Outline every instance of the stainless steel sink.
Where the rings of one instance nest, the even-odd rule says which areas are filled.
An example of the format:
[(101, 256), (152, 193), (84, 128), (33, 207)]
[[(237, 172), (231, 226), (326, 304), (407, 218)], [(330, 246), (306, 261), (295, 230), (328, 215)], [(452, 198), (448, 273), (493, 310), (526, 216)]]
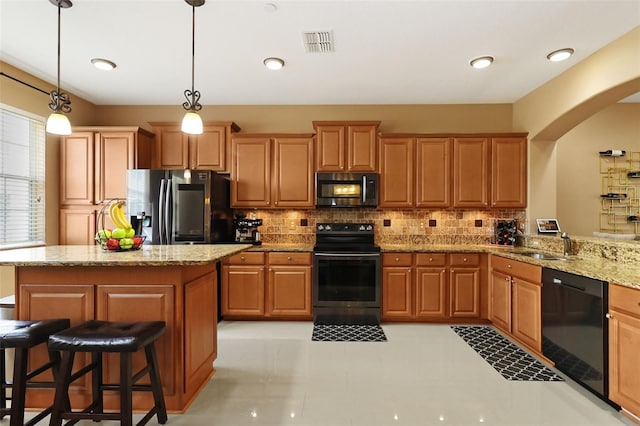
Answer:
[(514, 254), (516, 254), (533, 258), (543, 260), (551, 260), (564, 261), (568, 260), (567, 258), (557, 255), (538, 252), (518, 252)]

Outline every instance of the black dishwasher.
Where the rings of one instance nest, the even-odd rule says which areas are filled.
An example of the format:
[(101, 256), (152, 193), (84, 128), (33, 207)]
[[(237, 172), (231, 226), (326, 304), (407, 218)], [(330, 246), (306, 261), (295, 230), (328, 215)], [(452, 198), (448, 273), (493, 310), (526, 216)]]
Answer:
[(608, 323), (605, 317), (608, 305), (608, 283), (590, 278), (548, 268), (543, 268), (542, 275), (543, 286), (542, 291), (542, 353), (555, 363), (555, 367), (610, 404), (608, 397)]

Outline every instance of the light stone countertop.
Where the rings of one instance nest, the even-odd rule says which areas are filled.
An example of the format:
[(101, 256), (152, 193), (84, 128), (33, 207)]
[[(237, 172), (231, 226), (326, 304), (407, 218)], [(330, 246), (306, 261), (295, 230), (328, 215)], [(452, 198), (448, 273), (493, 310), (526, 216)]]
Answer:
[(114, 251), (105, 251), (96, 245), (66, 245), (48, 246), (0, 251), (0, 266), (183, 266), (212, 264), (224, 258), (253, 247), (248, 244), (221, 244), (215, 245), (199, 244), (195, 245), (145, 245), (139, 250), (118, 252)]

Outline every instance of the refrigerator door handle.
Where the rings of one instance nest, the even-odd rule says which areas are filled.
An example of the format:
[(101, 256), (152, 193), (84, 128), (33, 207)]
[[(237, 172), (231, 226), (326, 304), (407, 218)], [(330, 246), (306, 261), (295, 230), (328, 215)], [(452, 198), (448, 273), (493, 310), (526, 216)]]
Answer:
[(158, 199), (158, 226), (159, 242), (161, 245), (164, 244), (163, 236), (164, 232), (164, 209), (163, 205), (165, 188), (165, 178), (161, 179), (159, 192)]
[(166, 244), (171, 244), (171, 235), (170, 237), (171, 231), (170, 223), (171, 217), (171, 193), (172, 179), (167, 179), (167, 184), (165, 192), (165, 200), (164, 219), (165, 223), (164, 224)]

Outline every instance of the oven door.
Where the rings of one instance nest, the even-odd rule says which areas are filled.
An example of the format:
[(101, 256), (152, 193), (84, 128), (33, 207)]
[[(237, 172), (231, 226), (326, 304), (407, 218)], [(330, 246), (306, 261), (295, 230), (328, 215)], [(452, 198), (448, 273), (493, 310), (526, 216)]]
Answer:
[(381, 299), (380, 278), (380, 253), (327, 252), (314, 252), (313, 279), (313, 295), (314, 307), (379, 308)]

